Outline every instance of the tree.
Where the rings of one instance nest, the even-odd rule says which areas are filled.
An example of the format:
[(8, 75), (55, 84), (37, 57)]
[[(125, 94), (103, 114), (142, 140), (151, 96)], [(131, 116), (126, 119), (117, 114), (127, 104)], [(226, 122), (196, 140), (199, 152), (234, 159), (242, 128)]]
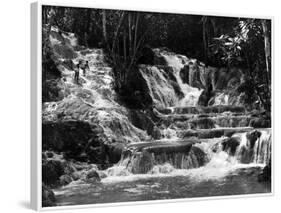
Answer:
[(103, 35), (105, 43), (109, 42), (107, 41), (107, 37), (106, 22), (106, 12), (104, 9), (102, 12), (102, 23)]
[(269, 51), (270, 43), (267, 26), (263, 20), (251, 19), (240, 19), (237, 26), (233, 25), (233, 32), (232, 36), (230, 35), (224, 34), (217, 38), (214, 38), (214, 41), (212, 45), (212, 51), (216, 54), (220, 55), (222, 61), (225, 61), (229, 67), (238, 66), (244, 67), (249, 72), (245, 73), (247, 78), (251, 81), (255, 91), (259, 99), (261, 106), (270, 112), (271, 95), (270, 97), (270, 80), (269, 76), (270, 68), (270, 49)]
[(271, 55), (270, 38), (270, 33), (269, 27), (270, 29), (270, 23), (269, 21), (264, 19), (265, 20), (261, 20), (262, 27), (263, 31), (264, 41), (264, 48), (265, 56), (266, 66), (266, 70), (268, 74), (268, 78), (270, 79), (271, 65)]

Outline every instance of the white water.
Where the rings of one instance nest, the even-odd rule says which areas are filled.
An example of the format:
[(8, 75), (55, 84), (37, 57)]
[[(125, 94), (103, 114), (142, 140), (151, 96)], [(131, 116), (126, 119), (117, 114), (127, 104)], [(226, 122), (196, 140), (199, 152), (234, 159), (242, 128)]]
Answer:
[[(159, 179), (163, 177), (169, 177), (173, 178), (180, 177), (190, 178), (197, 182), (209, 180), (218, 180), (226, 178), (231, 173), (242, 168), (250, 168), (258, 166), (264, 166), (270, 155), (270, 133), (262, 132), (262, 134), (255, 144), (253, 151), (253, 160), (248, 164), (242, 164), (240, 161), (243, 149), (249, 150), (246, 138), (246, 133), (242, 133), (242, 137), (241, 142), (234, 156), (229, 155), (226, 151), (222, 151), (220, 147), (218, 152), (213, 152), (212, 147), (225, 138), (216, 138), (205, 140), (194, 145), (201, 150), (207, 155), (208, 161), (202, 166), (198, 168), (200, 159), (196, 157), (200, 157), (194, 153), (190, 154), (174, 153), (170, 155), (166, 154), (158, 156), (158, 161), (154, 162), (153, 167), (145, 174), (132, 174), (132, 168), (128, 167), (130, 163), (130, 158), (122, 157), (121, 161), (116, 165), (104, 171), (100, 170), (98, 172), (102, 178), (101, 183), (105, 185), (110, 184), (132, 182), (140, 180)], [(126, 115), (126, 109), (118, 104), (114, 100), (115, 96), (114, 92), (111, 88), (112, 78), (110, 74), (111, 68), (102, 60), (103, 56), (102, 50), (89, 50), (89, 53), (85, 54), (78, 53), (78, 57), (73, 61), (77, 64), (80, 59), (89, 61), (90, 70), (84, 78), (80, 72), (80, 77), (81, 81), (80, 86), (73, 82), (73, 71), (64, 69), (62, 73), (67, 87), (70, 91), (70, 95), (66, 97), (61, 103), (52, 102), (45, 105), (45, 110), (46, 116), (52, 115), (61, 108), (65, 109), (67, 104), (74, 103), (77, 105), (73, 110), (74, 111), (82, 105), (77, 99), (89, 107), (85, 109), (85, 114), (79, 118), (86, 121), (94, 119), (98, 120), (106, 135), (121, 139), (122, 143), (129, 142), (140, 142), (140, 136), (143, 132), (132, 126)], [(175, 94), (174, 90), (165, 77), (162, 70), (157, 68), (147, 68), (152, 72), (144, 76), (151, 91), (155, 99), (159, 100), (160, 104), (171, 107), (173, 112), (173, 106), (196, 106), (202, 90), (194, 88), (183, 82), (180, 76), (180, 71), (188, 61), (187, 57), (164, 53), (161, 53), (166, 60), (169, 66), (173, 67), (174, 75), (180, 88), (184, 94), (184, 98), (178, 100)], [(73, 195), (77, 195), (72, 191), (76, 186), (79, 190), (78, 197), (83, 185), (86, 193), (89, 188), (95, 189), (98, 186), (92, 187), (80, 180), (74, 181), (63, 189), (68, 189)], [(176, 129), (167, 128), (162, 131), (163, 135), (162, 141), (176, 142), (179, 140)], [(136, 187), (123, 190), (130, 193), (139, 192), (140, 185)], [(225, 96), (217, 99), (219, 103), (227, 103), (229, 99)], [(180, 166), (180, 170), (174, 163), (175, 159), (181, 159)], [(71, 44), (76, 41), (69, 38)], [(55, 193), (63, 195), (65, 191)], [(118, 188), (114, 193), (118, 194)], [(60, 41), (54, 40), (55, 44)]]
[(246, 133), (241, 133), (241, 142), (234, 156), (229, 155), (228, 153), (222, 150), (222, 146), (220, 145), (217, 152), (213, 152), (213, 147), (225, 139), (224, 137), (220, 138), (206, 139), (199, 143), (195, 144), (195, 146), (206, 152), (209, 159), (209, 162), (205, 165), (199, 168), (179, 169), (174, 168), (174, 166), (167, 162), (163, 164), (154, 165), (154, 167), (146, 174), (132, 174), (125, 165), (128, 165), (130, 160), (129, 158), (121, 159), (119, 164), (105, 171), (107, 177), (101, 180), (104, 183), (108, 183), (130, 181), (134, 181), (142, 179), (147, 179), (155, 177), (164, 177), (183, 176), (187, 176), (196, 180), (203, 180), (218, 179), (226, 177), (230, 173), (242, 168), (263, 167), (267, 163), (270, 156), (271, 138), (271, 134), (269, 130), (261, 131), (261, 137), (257, 139), (254, 148), (254, 154), (253, 152), (254, 159), (250, 163), (244, 164), (240, 162), (241, 155), (241, 151), (242, 147), (249, 150), (249, 146), (247, 143)]
[(197, 88), (189, 86), (188, 84), (184, 83), (183, 82), (180, 76), (180, 70), (190, 61), (186, 56), (180, 55), (174, 55), (168, 54), (164, 52), (160, 52), (160, 53), (165, 59), (168, 65), (174, 68), (174, 74), (181, 89), (184, 94), (184, 98), (180, 100), (177, 106), (183, 107), (190, 106), (196, 106), (198, 102), (200, 96), (203, 90), (204, 89), (201, 90)]

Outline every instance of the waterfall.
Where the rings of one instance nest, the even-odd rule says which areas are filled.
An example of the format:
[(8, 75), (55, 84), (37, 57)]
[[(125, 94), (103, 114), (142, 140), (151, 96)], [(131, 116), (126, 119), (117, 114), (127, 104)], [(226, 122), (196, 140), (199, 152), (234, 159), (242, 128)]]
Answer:
[[(208, 175), (215, 177), (224, 175), (236, 168), (245, 167), (252, 165), (264, 165), (269, 162), (271, 154), (271, 134), (270, 130), (261, 130), (259, 135), (256, 130), (250, 133), (250, 134), (246, 132), (237, 134), (233, 137), (236, 140), (229, 140), (225, 137), (209, 139), (203, 139), (200, 141), (194, 139), (185, 141), (183, 140), (163, 140), (151, 142), (136, 143), (129, 145), (123, 152), (120, 162), (107, 170), (107, 176), (129, 176), (135, 174), (157, 174), (161, 173), (166, 174), (173, 173), (178, 170), (189, 171), (194, 175), (198, 175), (207, 177)], [(260, 136), (251, 141), (250, 136), (256, 135)]]
[[(128, 172), (134, 174), (140, 174), (153, 173), (161, 168), (164, 168), (163, 165), (169, 165), (177, 169), (191, 169), (200, 167), (204, 165), (208, 160), (206, 153), (199, 147), (193, 145), (194, 141), (189, 140), (187, 141), (157, 141), (149, 143), (138, 143), (131, 145), (122, 154), (120, 162), (115, 166), (107, 171), (108, 175), (114, 175), (119, 176), (127, 173)], [(121, 168), (122, 172), (119, 172)]]
[(268, 132), (264, 131), (260, 137), (256, 142), (254, 148), (254, 163), (268, 164), (270, 160), (271, 156), (271, 136), (270, 132)]
[(172, 85), (170, 80), (166, 77), (164, 70), (155, 66), (149, 67), (151, 66), (147, 66), (145, 67), (140, 67), (140, 69), (139, 70), (147, 86), (147, 89), (151, 97), (154, 102), (155, 106), (160, 108), (177, 105), (178, 99), (178, 98), (176, 93)]
[(164, 57), (168, 65), (174, 68), (174, 74), (176, 78), (178, 84), (184, 94), (184, 97), (179, 101), (178, 106), (184, 107), (185, 106), (196, 106), (198, 102), (200, 96), (203, 90), (196, 88), (184, 83), (180, 75), (180, 72), (183, 67), (190, 61), (186, 56), (180, 55), (175, 55), (170, 53), (170, 54), (166, 52), (161, 52), (160, 54)]
[(230, 138), (225, 140), (218, 144), (216, 144), (216, 152), (223, 152), (227, 153), (230, 157), (234, 158), (237, 163), (244, 164), (260, 164), (264, 165), (268, 163), (270, 159), (271, 155), (271, 134), (270, 130), (262, 130), (258, 131), (254, 130), (254, 131), (246, 133), (240, 133), (236, 134)]
[(140, 81), (144, 81), (142, 89), (146, 92), (144, 93), (149, 93), (149, 95), (153, 101), (154, 105), (158, 108), (163, 108), (179, 106), (181, 107), (192, 106), (197, 106), (198, 101), (201, 94), (203, 90), (193, 87), (183, 82), (180, 73), (184, 66), (185, 66), (190, 62), (195, 62), (182, 55), (178, 55), (173, 53), (157, 49), (155, 50), (165, 63), (165, 65), (157, 65), (153, 66), (145, 65), (140, 65), (139, 70), (141, 77)]
[(246, 134), (243, 135), (239, 146), (238, 147), (235, 155), (239, 162), (244, 163), (266, 164), (269, 162), (271, 155), (271, 135), (270, 131), (262, 130), (261, 133), (260, 137), (257, 138), (254, 143), (254, 145), (252, 148), (249, 140), (246, 136)]

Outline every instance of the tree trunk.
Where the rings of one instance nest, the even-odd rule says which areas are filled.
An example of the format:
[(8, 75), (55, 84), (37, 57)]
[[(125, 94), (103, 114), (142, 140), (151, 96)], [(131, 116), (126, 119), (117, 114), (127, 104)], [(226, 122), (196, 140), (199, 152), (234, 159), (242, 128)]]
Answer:
[(106, 22), (106, 12), (104, 9), (102, 12), (102, 23), (103, 35), (105, 43), (107, 44), (107, 40), (108, 42), (107, 37)]
[(127, 60), (127, 56), (126, 47), (127, 49), (126, 44), (126, 34), (124, 29), (123, 36), (123, 44), (124, 58), (124, 62), (125, 64)]
[(137, 43), (137, 35), (138, 31), (137, 33), (138, 29), (139, 17), (139, 13), (137, 13), (136, 21), (135, 25), (135, 29), (134, 42), (134, 47), (133, 48), (134, 54), (135, 56), (137, 49), (136, 51)]
[(266, 68), (268, 79), (268, 80), (270, 79), (271, 65), (271, 54), (270, 39), (269, 30), (267, 20), (263, 20), (261, 21), (262, 25), (264, 38), (264, 50), (265, 54)]
[(202, 19), (203, 35), (203, 42), (204, 58), (204, 63), (207, 63), (207, 57), (208, 59), (207, 50), (208, 46), (207, 41), (208, 43), (207, 32), (206, 33), (207, 28), (206, 30), (207, 17), (203, 17)]
[(271, 22), (268, 20), (263, 20), (261, 21), (262, 25), (264, 38), (264, 47), (266, 66), (266, 77), (267, 85), (265, 93), (266, 95), (265, 105), (265, 109), (269, 111), (271, 110), (271, 97), (270, 93), (271, 75), (271, 50), (270, 31), (270, 26)]
[(132, 21), (131, 14), (129, 11), (128, 16), (128, 30), (129, 44), (129, 56), (133, 55), (132, 54)]
[(122, 12), (119, 20), (118, 27), (117, 25), (116, 29), (114, 33), (114, 36), (112, 44), (111, 54), (114, 54), (115, 50), (116, 42), (118, 38), (120, 28), (123, 21), (124, 15), (126, 13)]

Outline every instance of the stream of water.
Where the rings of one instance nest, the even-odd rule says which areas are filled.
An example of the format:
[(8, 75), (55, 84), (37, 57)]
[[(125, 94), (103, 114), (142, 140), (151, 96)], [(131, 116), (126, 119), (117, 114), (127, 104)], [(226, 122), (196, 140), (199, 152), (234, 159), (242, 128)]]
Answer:
[[(126, 166), (125, 159), (115, 166), (104, 171), (108, 176), (102, 180), (99, 184), (92, 185), (79, 182), (74, 182), (67, 186), (62, 188), (56, 192), (57, 198), (60, 205), (71, 205), (101, 203), (116, 202), (139, 201), (164, 199), (187, 198), (204, 197), (230, 195), (252, 194), (267, 193), (271, 192), (271, 183), (267, 182), (258, 182), (257, 177), (264, 165), (263, 163), (252, 162), (248, 164), (239, 163), (239, 155), (231, 156), (222, 150), (217, 153), (212, 153), (211, 148), (222, 138), (216, 138), (211, 140), (206, 140), (197, 146), (209, 153), (209, 162), (204, 166), (198, 168), (186, 169), (177, 169), (172, 165), (168, 163), (154, 165), (152, 169), (147, 174), (133, 174)], [(254, 160), (255, 162), (260, 151), (256, 149)], [(264, 142), (260, 141), (259, 145)]]
[[(247, 134), (254, 129), (248, 128), (247, 117), (242, 117), (226, 108), (219, 113), (205, 112), (210, 115), (203, 123), (203, 127), (199, 125), (203, 120), (199, 118), (200, 112), (196, 112), (197, 103), (202, 90), (190, 86), (182, 81), (180, 74), (182, 67), (188, 63), (188, 59), (183, 56), (161, 53), (168, 65), (173, 68), (173, 74), (180, 88), (184, 95), (181, 99), (177, 97), (172, 87), (160, 68), (150, 67), (141, 71), (151, 93), (150, 95), (157, 104), (170, 110), (166, 117), (174, 121), (164, 125), (162, 129), (162, 139), (155, 141), (129, 143), (123, 152), (121, 160), (114, 166), (105, 170), (98, 171), (102, 178), (100, 183), (88, 184), (80, 180), (71, 182), (70, 184), (54, 190), (58, 205), (73, 205), (122, 202), (167, 199), (249, 194), (266, 193), (271, 192), (271, 182), (258, 182), (258, 175), (271, 158), (271, 129), (257, 129), (258, 133)], [(71, 72), (67, 69), (64, 74), (68, 87), (72, 89), (69, 98), (82, 94), (80, 99), (85, 103), (96, 109), (101, 117), (111, 116), (111, 112), (104, 109), (118, 107), (112, 98), (110, 69), (100, 62), (103, 57), (102, 51), (95, 50), (83, 55), (79, 54), (78, 58), (74, 60), (76, 62), (81, 59), (89, 61), (90, 69), (86, 76), (81, 76), (79, 89), (73, 82)], [(179, 132), (190, 131), (193, 124), (198, 126), (192, 130), (196, 137), (179, 136)], [(54, 103), (47, 103), (45, 107), (45, 113), (52, 113), (58, 106)], [(120, 125), (129, 132), (136, 129), (128, 127), (127, 120)], [(228, 130), (232, 132), (231, 140), (227, 140), (224, 133)], [(108, 125), (104, 129), (108, 134), (115, 135)], [(219, 122), (216, 116), (220, 116), (228, 122)], [(125, 115), (119, 113), (120, 120), (125, 120)], [(235, 124), (234, 119), (241, 119)], [(221, 134), (215, 136), (214, 131)], [(191, 120), (188, 116), (193, 116)], [(206, 123), (208, 120), (211, 124)]]

